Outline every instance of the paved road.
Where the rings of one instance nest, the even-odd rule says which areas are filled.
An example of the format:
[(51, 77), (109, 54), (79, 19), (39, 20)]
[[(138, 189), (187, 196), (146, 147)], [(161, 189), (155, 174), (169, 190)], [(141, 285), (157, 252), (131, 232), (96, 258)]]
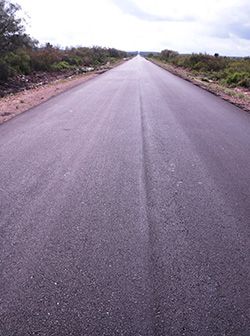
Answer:
[(0, 336), (24, 336), (28, 335), (61, 336), (129, 335), (134, 336), (250, 336), (249, 258), (250, 190), (250, 115), (195, 86), (170, 74), (141, 58), (137, 58), (59, 96), (0, 126), (0, 252), (1, 258), (0, 297)]

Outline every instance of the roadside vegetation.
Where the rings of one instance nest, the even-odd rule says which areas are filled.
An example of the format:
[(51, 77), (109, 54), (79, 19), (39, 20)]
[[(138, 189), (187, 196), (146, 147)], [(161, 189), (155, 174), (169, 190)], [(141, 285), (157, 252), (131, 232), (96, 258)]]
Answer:
[(105, 65), (109, 65), (118, 61), (126, 56), (125, 52), (111, 48), (104, 48), (96, 46), (92, 47), (62, 48), (54, 46), (49, 43), (41, 47), (38, 41), (26, 34), (24, 26), (24, 21), (18, 15), (21, 9), (19, 6), (7, 0), (0, 0), (0, 96), (13, 91), (18, 91), (18, 87), (27, 87), (27, 82), (38, 82), (47, 77), (52, 78), (59, 74), (69, 75), (82, 73), (101, 68)]
[(212, 55), (204, 54), (196, 54), (184, 55), (172, 50), (164, 50), (158, 55), (150, 55), (152, 58), (171, 65), (175, 67), (185, 69), (191, 72), (195, 76), (200, 78), (204, 81), (212, 82), (216, 82), (224, 86), (233, 88), (236, 87), (240, 87), (250, 89), (250, 57), (238, 58), (240, 57), (229, 57), (219, 56), (219, 54)]

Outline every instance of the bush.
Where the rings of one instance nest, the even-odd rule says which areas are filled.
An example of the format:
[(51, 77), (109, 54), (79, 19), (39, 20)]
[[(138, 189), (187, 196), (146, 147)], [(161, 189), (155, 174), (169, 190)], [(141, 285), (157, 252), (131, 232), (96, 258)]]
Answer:
[(227, 84), (231, 86), (237, 86), (250, 87), (250, 73), (244, 72), (235, 72), (233, 73), (229, 73), (225, 81), (226, 83)]
[(24, 22), (18, 12), (22, 8), (11, 0), (0, 0), (0, 81), (7, 81), (9, 77), (14, 76), (18, 74), (22, 74), (26, 75), (33, 71), (65, 71), (75, 67), (88, 66), (90, 67), (102, 65), (111, 60), (122, 58), (127, 56), (125, 52), (112, 48), (109, 49), (96, 46), (91, 48), (84, 47), (60, 49), (59, 47), (55, 47), (51, 44), (47, 43), (42, 47), (38, 47), (38, 41), (34, 40), (28, 35), (25, 32)]
[(161, 53), (159, 58), (163, 61), (167, 62), (174, 65), (178, 67), (182, 67), (192, 71), (196, 75), (201, 75), (206, 77), (206, 78), (221, 82), (222, 84), (232, 86), (240, 86), (250, 88), (250, 57), (240, 58), (221, 57), (217, 52), (214, 56), (206, 54), (198, 53), (182, 55), (170, 50), (163, 50)]
[(7, 81), (10, 75), (10, 70), (8, 65), (5, 61), (0, 59), (0, 81)]
[(160, 55), (160, 59), (164, 61), (171, 61), (169, 60), (173, 59), (178, 56), (178, 52), (171, 50), (166, 49), (162, 51), (161, 51)]
[(82, 59), (79, 57), (75, 55), (66, 55), (63, 57), (63, 61), (66, 61), (69, 65), (76, 66), (80, 66), (82, 63)]
[(41, 48), (34, 50), (33, 49), (30, 53), (32, 70), (37, 71), (53, 71), (53, 67), (52, 69), (53, 64), (57, 63), (61, 61), (62, 61), (62, 54), (60, 50), (56, 48), (46, 47), (45, 48)]
[(109, 49), (98, 47), (89, 48), (85, 47), (61, 49), (57, 47), (54, 47), (48, 43), (46, 45), (40, 48), (24, 48), (9, 52), (1, 56), (0, 75), (0, 79), (3, 81), (7, 81), (9, 77), (19, 74), (23, 74), (27, 75), (31, 72), (43, 71), (44, 72), (63, 72), (71, 69), (80, 68), (85, 66), (90, 67), (96, 67), (126, 56), (126, 53), (115, 49)]
[(58, 63), (54, 63), (52, 66), (52, 70), (55, 71), (59, 71), (57, 72), (69, 70), (73, 67), (69, 64), (69, 63), (65, 61), (62, 61)]
[(11, 74), (25, 74), (25, 75), (29, 74), (31, 70), (30, 61), (30, 57), (24, 50), (20, 50), (15, 53), (13, 52), (8, 53), (5, 57), (4, 56), (5, 61), (9, 66), (11, 70)]
[(239, 86), (244, 87), (250, 89), (250, 76), (247, 77), (243, 79), (239, 82)]
[(227, 66), (227, 61), (225, 58), (217, 56), (213, 56), (205, 54), (191, 54), (193, 55), (189, 55), (181, 56), (182, 60), (183, 61), (179, 64), (191, 70), (194, 70), (200, 72), (212, 72), (224, 70)]

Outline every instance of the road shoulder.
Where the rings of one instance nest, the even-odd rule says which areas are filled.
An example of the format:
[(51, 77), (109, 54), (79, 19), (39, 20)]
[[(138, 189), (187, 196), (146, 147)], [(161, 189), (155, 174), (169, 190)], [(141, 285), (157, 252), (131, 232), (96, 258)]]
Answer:
[(26, 90), (13, 94), (8, 95), (0, 99), (0, 125), (18, 115), (36, 106), (37, 106), (55, 96), (72, 88), (84, 83), (89, 80), (94, 78), (103, 73), (117, 66), (121, 65), (124, 61), (120, 61), (115, 64), (109, 68), (101, 71), (94, 71), (90, 73), (82, 74), (73, 76), (63, 79), (55, 80), (47, 84), (42, 85), (31, 89)]
[(195, 85), (208, 91), (220, 97), (224, 100), (229, 102), (239, 107), (245, 111), (250, 112), (250, 91), (239, 88), (227, 88), (214, 82), (208, 82), (201, 79), (193, 76), (190, 72), (184, 69), (175, 67), (169, 64), (153, 59), (147, 59), (154, 64), (175, 75), (181, 78), (190, 82)]

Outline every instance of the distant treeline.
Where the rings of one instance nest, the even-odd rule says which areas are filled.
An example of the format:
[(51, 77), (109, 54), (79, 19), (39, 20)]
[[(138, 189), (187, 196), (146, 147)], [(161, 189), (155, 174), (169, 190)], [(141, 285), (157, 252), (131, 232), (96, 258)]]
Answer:
[(210, 55), (206, 54), (196, 54), (182, 55), (175, 51), (169, 50), (163, 50), (159, 55), (154, 57), (178, 67), (182, 67), (191, 71), (195, 74), (204, 76), (208, 79), (218, 81), (229, 86), (239, 86), (243, 87), (250, 88), (250, 57), (239, 58), (233, 57), (229, 57), (219, 56), (219, 54)]
[(159, 52), (145, 51), (129, 51), (128, 50), (127, 55), (133, 57), (138, 55), (139, 54), (141, 56), (146, 57), (150, 57), (159, 55)]
[(41, 71), (52, 72), (60, 72), (77, 69), (81, 70), (84, 67), (97, 67), (117, 60), (126, 57), (126, 52), (111, 48), (93, 47), (61, 48), (48, 43), (44, 46), (38, 46), (38, 42), (25, 33), (23, 22), (16, 14), (20, 10), (20, 6), (14, 4), (7, 0), (0, 0), (0, 81), (3, 82), (16, 75), (21, 74), (27, 75), (33, 72)]

